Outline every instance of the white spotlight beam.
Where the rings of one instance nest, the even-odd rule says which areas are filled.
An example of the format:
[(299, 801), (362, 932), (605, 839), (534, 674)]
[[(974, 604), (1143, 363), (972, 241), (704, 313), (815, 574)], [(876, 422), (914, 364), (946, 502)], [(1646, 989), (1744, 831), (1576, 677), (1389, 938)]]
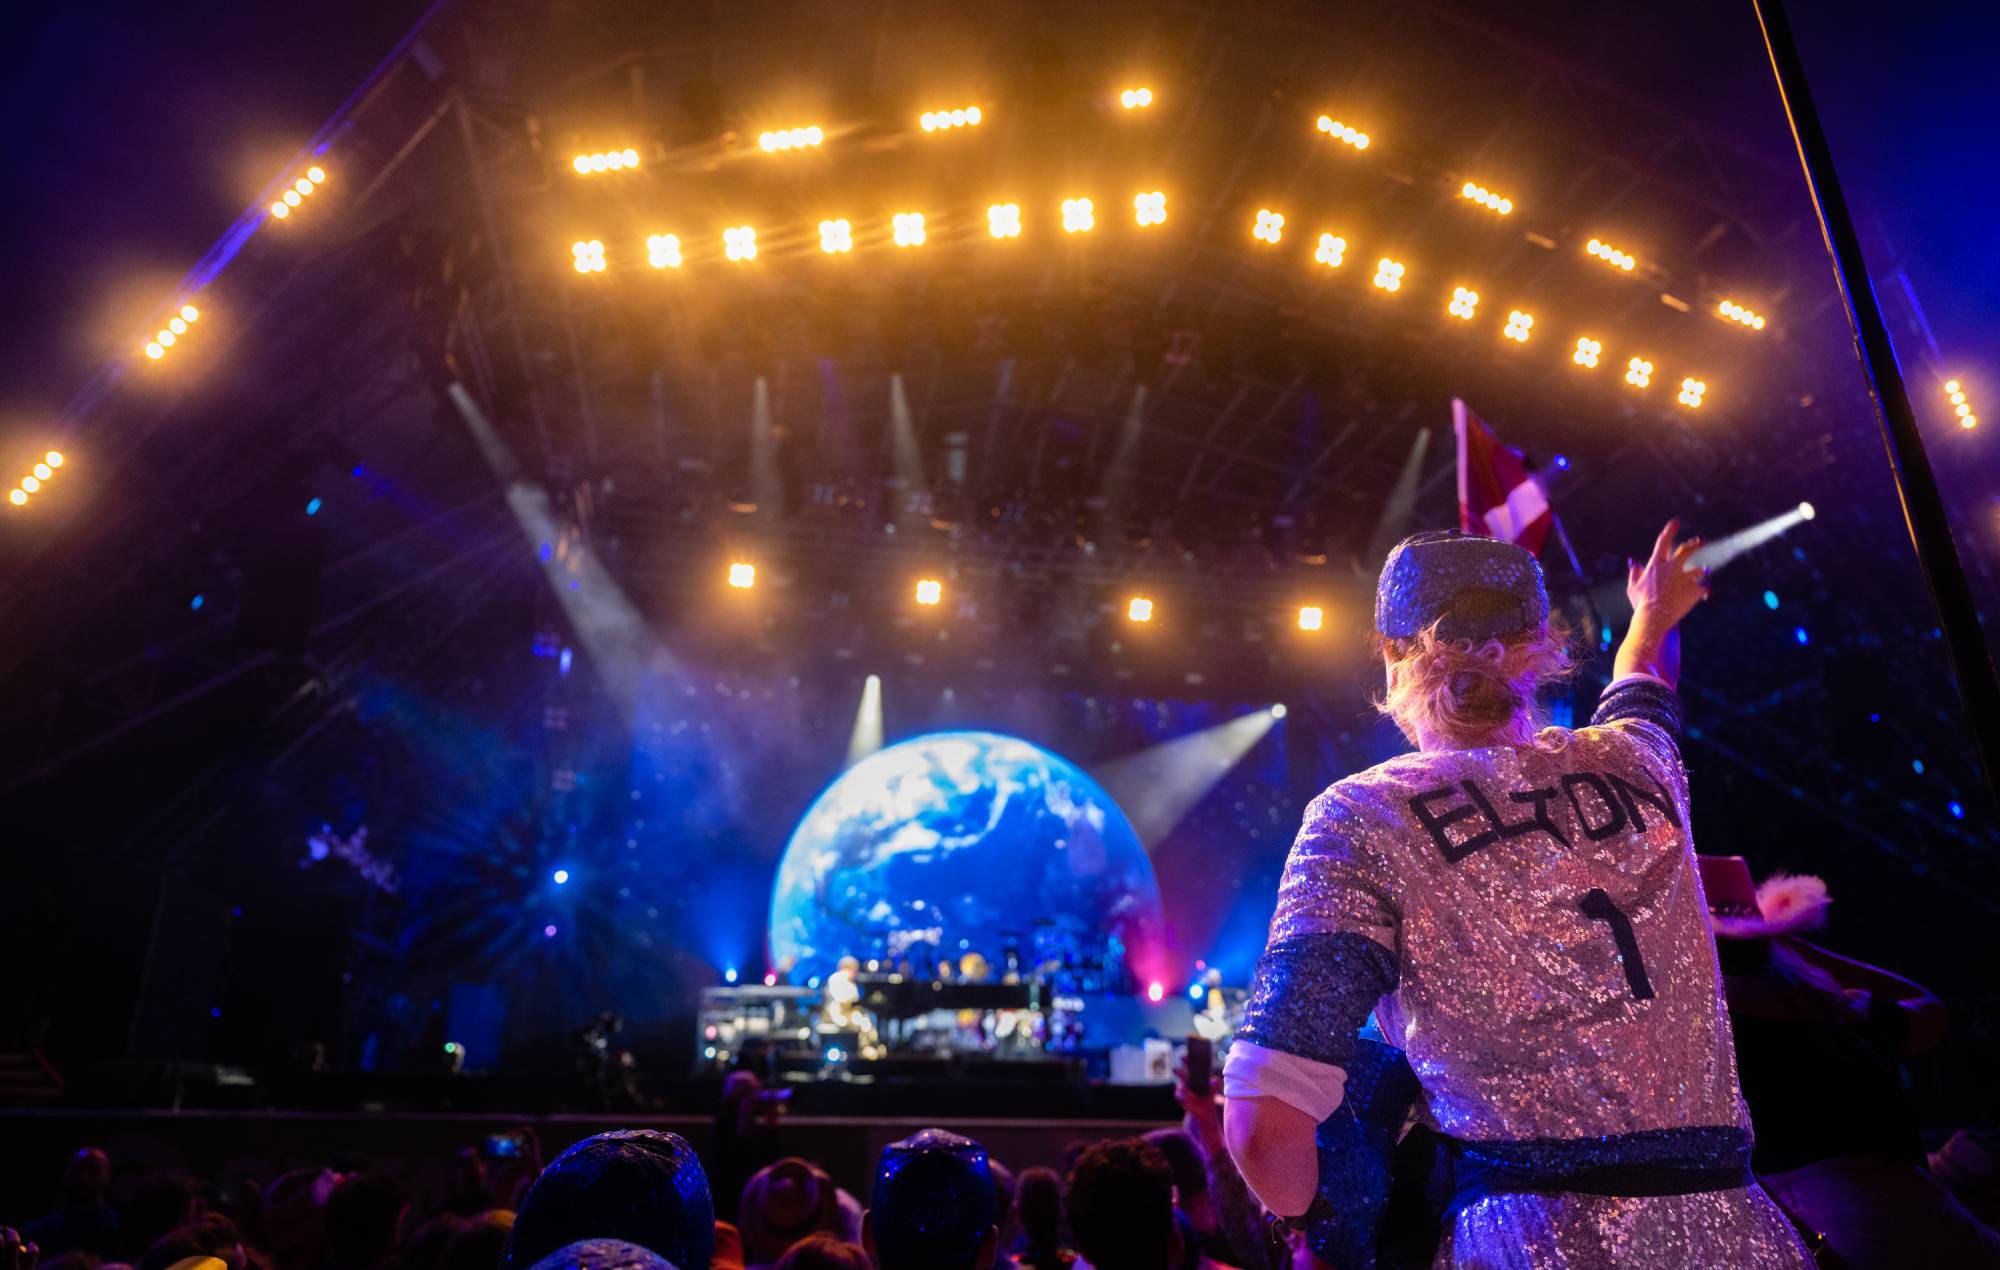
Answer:
[(1162, 841), (1215, 785), (1265, 736), (1281, 716), (1278, 707), (1250, 712), (1233, 720), (1111, 761), (1091, 773), (1131, 818), (1141, 840), (1149, 848)]
[(453, 382), (447, 391), (504, 490), (505, 499), (530, 547), (541, 556), (543, 543), (549, 546), (543, 570), (578, 639), (628, 727), (635, 723), (642, 689), (648, 676), (680, 677), (678, 667), (645, 620), (584, 540), (556, 515), (545, 489), (527, 479), (513, 454), (473, 397), (462, 385)]
[(917, 518), (909, 515), (909, 509), (918, 504), (911, 497), (927, 489), (921, 449), (901, 372), (892, 372), (890, 378), (890, 425), (893, 475), (901, 488), (901, 506), (894, 508), (898, 521)]
[(1801, 503), (1796, 508), (1713, 542), (1706, 543), (1689, 557), (1686, 568), (1718, 570), (1742, 555), (1782, 535), (1801, 523), (1813, 519), (1815, 513), (1810, 503)]
[(849, 767), (880, 750), (883, 745), (882, 686), (879, 676), (870, 673), (865, 680), (850, 738), (845, 764)]
[(1367, 559), (1380, 560), (1407, 533), (1417, 498), (1419, 483), (1431, 436), (1431, 430), (1427, 427), (1419, 431), (1385, 503), (1383, 512), (1371, 538)]

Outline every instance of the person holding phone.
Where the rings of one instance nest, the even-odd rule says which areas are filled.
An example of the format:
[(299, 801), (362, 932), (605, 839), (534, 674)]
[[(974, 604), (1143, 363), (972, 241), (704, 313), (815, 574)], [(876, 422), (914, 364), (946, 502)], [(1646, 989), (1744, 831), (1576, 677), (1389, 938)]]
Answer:
[(1382, 707), (1417, 749), (1336, 783), (1311, 803), (1280, 882), (1276, 916), (1224, 1074), (1227, 1143), (1249, 1184), (1272, 1211), (1320, 1233), (1340, 1225), (1321, 1189), (1320, 1127), (1347, 1102), (1370, 1104), (1380, 1087), (1357, 1031), (1371, 1012), (1414, 1074), (1416, 1113), (1442, 1137), (1455, 1189), (1443, 1219), (1437, 1265), (1486, 1267), (1803, 1267), (1808, 1258), (1786, 1218), (1750, 1178), (1751, 1140), (1695, 857), (1679, 742), (1679, 624), (1708, 594), (1706, 575), (1688, 564), (1699, 539), (1680, 541), (1672, 520), (1627, 578), (1634, 614), (1589, 727), (1538, 727), (1537, 690), (1571, 669), (1564, 637), (1551, 626), (1540, 563), (1518, 545), (1453, 533), (1419, 533), (1390, 551), (1378, 585), (1376, 625), (1386, 675)]

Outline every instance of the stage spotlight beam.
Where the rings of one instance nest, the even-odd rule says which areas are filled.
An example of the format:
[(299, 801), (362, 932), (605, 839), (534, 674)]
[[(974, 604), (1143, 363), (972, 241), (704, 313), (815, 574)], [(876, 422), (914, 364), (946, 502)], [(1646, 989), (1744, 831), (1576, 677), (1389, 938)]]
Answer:
[(1788, 511), (1718, 540), (1708, 542), (1689, 556), (1686, 567), (1691, 570), (1700, 569), (1718, 570), (1744, 554), (1786, 533), (1800, 524), (1813, 519), (1816, 513), (1810, 502), (1802, 503)]
[(1164, 840), (1195, 806), (1246, 756), (1283, 716), (1280, 707), (1256, 709), (1233, 720), (1113, 760), (1091, 773), (1130, 817), (1141, 840), (1150, 849)]
[(881, 678), (870, 673), (865, 679), (850, 737), (845, 763), (848, 768), (882, 749), (884, 739)]

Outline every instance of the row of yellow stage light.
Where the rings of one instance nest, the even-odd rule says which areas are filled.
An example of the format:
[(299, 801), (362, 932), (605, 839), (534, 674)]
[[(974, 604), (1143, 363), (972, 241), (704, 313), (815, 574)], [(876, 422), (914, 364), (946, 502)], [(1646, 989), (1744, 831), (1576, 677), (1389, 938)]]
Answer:
[[(758, 567), (750, 561), (736, 560), (729, 563), (726, 575), (727, 585), (734, 590), (752, 591), (758, 584)], [(944, 601), (945, 583), (936, 577), (923, 577), (916, 580), (912, 589), (912, 599), (918, 606), (937, 607)], [(1158, 605), (1150, 596), (1135, 594), (1127, 598), (1125, 610), (1127, 620), (1137, 625), (1153, 622)], [(1301, 605), (1296, 608), (1294, 615), (1298, 629), (1307, 632), (1320, 632), (1325, 628), (1326, 610), (1322, 605)]]
[(270, 209), (273, 218), (281, 220), (288, 218), (293, 210), (301, 207), (305, 199), (311, 197), (316, 190), (328, 178), (325, 170), (316, 164), (308, 168), (303, 176), (297, 178), (278, 200), (274, 201)]
[(1967, 429), (1977, 427), (1978, 419), (1959, 380), (1953, 379), (1945, 382), (1944, 390), (1961, 427)]
[(57, 450), (50, 450), (30, 468), (8, 495), (10, 505), (16, 507), (26, 506), (34, 495), (43, 489), (65, 462), (64, 455)]
[(200, 318), (200, 311), (191, 303), (182, 306), (154, 336), (144, 346), (143, 351), (148, 358), (156, 361), (162, 359), (170, 349), (176, 347), (181, 338), (189, 333), (191, 328)]

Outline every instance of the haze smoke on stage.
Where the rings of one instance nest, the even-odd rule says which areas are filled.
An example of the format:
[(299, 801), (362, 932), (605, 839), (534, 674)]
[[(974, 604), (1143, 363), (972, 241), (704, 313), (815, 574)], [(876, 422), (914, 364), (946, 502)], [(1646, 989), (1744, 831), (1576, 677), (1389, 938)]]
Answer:
[(880, 676), (870, 673), (865, 679), (862, 694), (851, 733), (845, 764), (849, 767), (880, 750), (883, 744), (882, 687)]
[(1811, 504), (1802, 502), (1794, 509), (1718, 540), (1706, 543), (1689, 557), (1686, 568), (1718, 570), (1738, 557), (1780, 536), (1799, 524), (1814, 519), (1815, 512)]
[(1282, 705), (1250, 712), (1229, 722), (1159, 744), (1100, 766), (1091, 773), (1127, 813), (1149, 850), (1161, 842), (1217, 783), (1258, 744), (1285, 713)]
[(1406, 535), (1417, 498), (1419, 483), (1431, 436), (1429, 427), (1419, 430), (1387, 499), (1371, 540), (1366, 560), (1382, 560), (1396, 543)]
[(927, 489), (921, 451), (901, 372), (892, 372), (889, 379), (890, 399), (890, 422), (895, 480), (901, 487), (901, 505), (894, 510), (898, 523), (921, 519), (912, 514), (912, 509), (920, 505), (912, 496)]

